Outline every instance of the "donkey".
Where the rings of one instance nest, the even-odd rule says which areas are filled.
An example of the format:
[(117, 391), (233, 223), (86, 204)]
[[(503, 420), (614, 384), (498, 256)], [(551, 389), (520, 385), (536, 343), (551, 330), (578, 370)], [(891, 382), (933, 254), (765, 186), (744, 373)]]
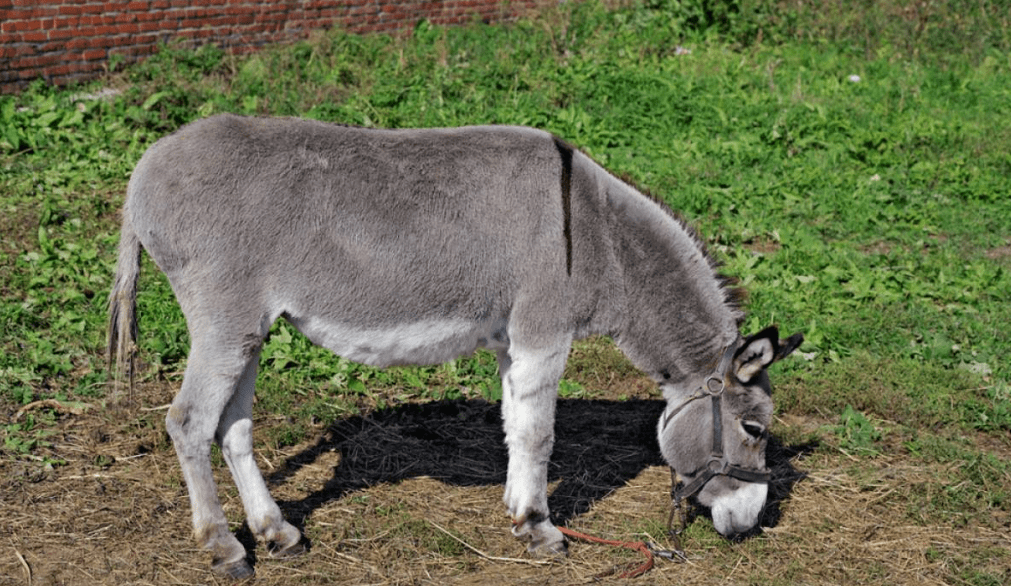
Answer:
[[(611, 335), (634, 364), (657, 381), (669, 406), (657, 426), (663, 457), (687, 483), (702, 479), (695, 498), (711, 510), (716, 529), (728, 537), (756, 527), (767, 496), (766, 433), (773, 410), (766, 368), (800, 345), (800, 333), (780, 342), (775, 326), (744, 339), (738, 331), (744, 315), (736, 291), (717, 271), (700, 238), (669, 209), (605, 171), (587, 156), (549, 133), (522, 127), (392, 130), (354, 128), (308, 120), (250, 118), (222, 115), (191, 123), (149, 147), (132, 174), (124, 207), (115, 282), (110, 296), (109, 359), (119, 373), (132, 369), (137, 281), (142, 247), (167, 276), (187, 322), (191, 344), (182, 385), (165, 418), (189, 492), (196, 541), (212, 554), (214, 570), (238, 579), (253, 574), (243, 547), (227, 527), (208, 457), (216, 441), (238, 487), (252, 533), (276, 556), (299, 553), (304, 546), (299, 530), (284, 520), (254, 461), (251, 435), (254, 386), (262, 343), (274, 321), (282, 317), (314, 342), (348, 359), (377, 366), (440, 363), (483, 347), (496, 351), (503, 390), (502, 407), (508, 458), (504, 503), (513, 521), (512, 531), (537, 555), (565, 555), (568, 542), (550, 520), (546, 490), (557, 388), (573, 340), (595, 334)], [(697, 397), (714, 397), (711, 412)]]

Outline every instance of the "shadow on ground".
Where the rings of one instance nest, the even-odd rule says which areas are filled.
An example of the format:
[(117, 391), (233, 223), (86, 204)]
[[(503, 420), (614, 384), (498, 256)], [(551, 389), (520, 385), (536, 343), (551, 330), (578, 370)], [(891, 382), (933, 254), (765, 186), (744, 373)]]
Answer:
[[(268, 479), (271, 484), (282, 482), (326, 451), (337, 451), (342, 455), (331, 479), (319, 490), (299, 501), (279, 502), (287, 518), (302, 529), (306, 518), (323, 504), (357, 490), (381, 483), (393, 483), (424, 475), (458, 486), (505, 484), (507, 459), (499, 405), (481, 400), (459, 400), (404, 405), (335, 422), (316, 444), (289, 459), (284, 467)], [(554, 452), (549, 467), (549, 481), (561, 480), (548, 499), (553, 521), (561, 525), (588, 511), (593, 503), (626, 484), (649, 466), (664, 465), (655, 437), (655, 425), (665, 405), (661, 400), (620, 401), (559, 399), (557, 406)], [(810, 450), (813, 446), (783, 446), (774, 436), (770, 441), (766, 461), (774, 473), (762, 526), (775, 527), (780, 517), (779, 504), (803, 476), (791, 463), (792, 457)], [(659, 485), (656, 490), (670, 490)]]

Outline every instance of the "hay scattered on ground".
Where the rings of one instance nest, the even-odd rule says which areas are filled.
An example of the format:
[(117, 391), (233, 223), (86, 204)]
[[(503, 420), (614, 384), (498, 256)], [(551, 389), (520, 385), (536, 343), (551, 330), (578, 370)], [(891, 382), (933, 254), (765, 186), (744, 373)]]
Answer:
[[(506, 462), (497, 406), (479, 401), (411, 405), (337, 422), (311, 443), (279, 451), (261, 451), (257, 457), (286, 515), (302, 527), (312, 543), (307, 555), (288, 560), (268, 560), (262, 547), (254, 550), (258, 584), (487, 584), (491, 580), (523, 584), (589, 584), (599, 575), (640, 563), (636, 552), (574, 542), (569, 559), (547, 563), (526, 557), (523, 545), (512, 537), (501, 500)], [(197, 550), (190, 535), (188, 498), (157, 407), (166, 403), (172, 389), (156, 387), (140, 392), (139, 406), (118, 412), (91, 410), (64, 414), (64, 428), (51, 449), (68, 463), (47, 472), (36, 463), (3, 462), (0, 470), (4, 539), (0, 540), (0, 586), (83, 584), (225, 584), (208, 571), (208, 556)], [(829, 450), (773, 443), (769, 458), (777, 476), (764, 534), (734, 544), (715, 536), (704, 517), (696, 518), (686, 536), (687, 564), (658, 559), (656, 568), (636, 583), (948, 584), (974, 569), (1011, 578), (998, 555), (988, 567), (985, 552), (1011, 549), (1011, 533), (1004, 519), (987, 526), (928, 526), (915, 522), (916, 491), (943, 490), (944, 467), (920, 467), (886, 456), (856, 460)], [(551, 466), (551, 505), (560, 523), (611, 539), (650, 539), (662, 547), (671, 545), (663, 533), (669, 506), (669, 472), (660, 462), (651, 433), (662, 404), (650, 400), (622, 401), (560, 401), (556, 456)], [(252, 546), (239, 501), (224, 466), (217, 468), (223, 504), (241, 540)]]

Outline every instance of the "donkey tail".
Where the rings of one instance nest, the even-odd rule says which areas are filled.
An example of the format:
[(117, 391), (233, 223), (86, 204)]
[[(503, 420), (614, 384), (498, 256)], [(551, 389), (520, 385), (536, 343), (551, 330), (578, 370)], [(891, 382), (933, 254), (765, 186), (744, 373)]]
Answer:
[(109, 319), (107, 349), (107, 366), (113, 375), (113, 383), (119, 383), (125, 371), (128, 377), (131, 396), (134, 383), (134, 365), (135, 343), (138, 335), (136, 315), (136, 294), (140, 265), (141, 243), (128, 217), (124, 216), (120, 239), (114, 284), (109, 296), (108, 307)]

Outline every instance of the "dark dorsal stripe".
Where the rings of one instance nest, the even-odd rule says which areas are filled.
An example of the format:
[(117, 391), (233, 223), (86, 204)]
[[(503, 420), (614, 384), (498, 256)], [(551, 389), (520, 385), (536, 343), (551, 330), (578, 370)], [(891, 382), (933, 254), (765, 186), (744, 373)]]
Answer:
[(566, 249), (566, 267), (568, 276), (571, 276), (572, 266), (572, 245), (571, 222), (571, 178), (572, 170), (573, 148), (559, 138), (555, 137), (554, 141), (561, 158), (561, 184), (563, 215), (563, 233)]

